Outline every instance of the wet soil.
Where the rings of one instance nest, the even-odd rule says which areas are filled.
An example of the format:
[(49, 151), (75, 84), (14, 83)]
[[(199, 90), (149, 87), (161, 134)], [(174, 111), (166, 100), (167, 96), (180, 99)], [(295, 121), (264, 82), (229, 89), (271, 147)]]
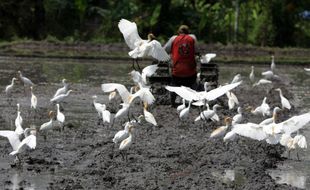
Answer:
[[(99, 102), (107, 104), (109, 110), (117, 111), (114, 104), (108, 102), (108, 96), (102, 93), (99, 84), (74, 83), (69, 86), (75, 91), (64, 101), (62, 111), (66, 116), (66, 123), (64, 131), (50, 131), (45, 141), (42, 133), (37, 134), (37, 148), (32, 151), (26, 151), (20, 155), (22, 162), (21, 166), (14, 164), (14, 158), (8, 155), (11, 151), (10, 145), (5, 138), (0, 138), (1, 160), (5, 160), (9, 163), (7, 167), (2, 167), (0, 174), (0, 186), (4, 189), (11, 189), (14, 182), (11, 175), (12, 171), (20, 174), (42, 179), (42, 188), (51, 189), (167, 189), (297, 189), (288, 185), (276, 184), (266, 171), (271, 168), (275, 168), (277, 163), (286, 159), (280, 155), (286, 150), (279, 145), (270, 145), (265, 142), (260, 142), (240, 137), (235, 141), (224, 143), (222, 138), (209, 140), (210, 133), (219, 126), (223, 125), (223, 117), (236, 115), (236, 110), (228, 110), (226, 97), (210, 104), (218, 103), (222, 106), (219, 110), (220, 122), (194, 123), (194, 119), (199, 113), (197, 108), (192, 109), (188, 120), (179, 123), (177, 111), (169, 105), (156, 104), (150, 107), (149, 111), (153, 113), (158, 123), (157, 127), (146, 125), (134, 128), (134, 142), (127, 152), (128, 160), (123, 159), (116, 145), (112, 141), (114, 134), (123, 128), (122, 124), (126, 121), (116, 121), (113, 127), (100, 124), (98, 116), (92, 104), (91, 96), (95, 94), (99, 97)], [(49, 110), (55, 110), (56, 106), (49, 103), (50, 98), (61, 85), (56, 83), (38, 83), (33, 90), (39, 100), (39, 109), (35, 112), (30, 110), (30, 93), (24, 90), (19, 83), (13, 92), (11, 102), (7, 102), (7, 98), (2, 92), (0, 101), (1, 113), (0, 122), (2, 130), (13, 128), (16, 112), (16, 102), (20, 103), (22, 115), (24, 119), (24, 128), (33, 125), (39, 126), (49, 120), (47, 114)], [(267, 94), (270, 107), (279, 106), (280, 99), (273, 86), (281, 87), (287, 98), (292, 98), (292, 94), (286, 90), (283, 81), (277, 81), (272, 85), (254, 88), (246, 82), (233, 91), (237, 96), (242, 107), (260, 105), (263, 98)], [(244, 121), (258, 122), (264, 119), (246, 112)], [(142, 111), (142, 106), (137, 102), (132, 109), (132, 113), (137, 117)], [(293, 109), (289, 112), (280, 113), (279, 121), (285, 119), (297, 111)], [(225, 179), (225, 171), (232, 171), (239, 174), (229, 180)], [(25, 179), (19, 182), (19, 187), (25, 188), (29, 186), (32, 181)], [(133, 83), (129, 80), (127, 86)]]

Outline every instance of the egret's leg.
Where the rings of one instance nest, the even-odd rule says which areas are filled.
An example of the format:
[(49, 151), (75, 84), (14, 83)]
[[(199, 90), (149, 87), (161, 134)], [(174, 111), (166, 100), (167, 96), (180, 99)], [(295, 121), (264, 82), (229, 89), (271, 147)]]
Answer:
[(136, 59), (136, 63), (139, 71), (141, 72), (142, 70), (139, 65), (138, 60), (139, 59)]
[(300, 159), (299, 155), (298, 150), (296, 150), (297, 154), (297, 160), (300, 161)]

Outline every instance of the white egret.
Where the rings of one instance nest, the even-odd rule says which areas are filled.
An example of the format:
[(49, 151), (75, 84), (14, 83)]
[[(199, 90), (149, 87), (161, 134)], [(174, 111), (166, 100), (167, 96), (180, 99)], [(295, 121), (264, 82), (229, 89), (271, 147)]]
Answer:
[(228, 99), (228, 104), (229, 110), (233, 109), (235, 106), (236, 105), (240, 104), (239, 103), (238, 99), (234, 93), (229, 91), (225, 93), (227, 94), (226, 95)]
[(200, 58), (200, 62), (203, 64), (206, 64), (210, 62), (211, 60), (212, 59), (216, 57), (216, 54), (214, 53), (208, 53), (204, 55), (203, 54)]
[(235, 115), (232, 119), (232, 125), (234, 125), (240, 123), (243, 119), (242, 112), (242, 108), (240, 107), (239, 106), (237, 110), (238, 114)]
[[(124, 38), (126, 43), (129, 47), (132, 50), (128, 53), (133, 59), (137, 60), (137, 58), (147, 56), (151, 56), (156, 59), (160, 61), (167, 61), (171, 58), (170, 57), (166, 52), (159, 42), (155, 40), (155, 36), (153, 34), (149, 34), (147, 40), (145, 40), (141, 39), (138, 33), (138, 31), (137, 26), (135, 22), (131, 22), (125, 19), (121, 19), (118, 25), (119, 29), (123, 35)], [(136, 70), (134, 66), (133, 64), (133, 68)], [(140, 68), (138, 64), (139, 70)]]
[(304, 68), (305, 71), (310, 72), (310, 68)]
[(268, 136), (263, 130), (263, 128), (259, 125), (254, 123), (248, 122), (250, 123), (239, 124), (235, 124), (233, 127), (232, 132), (238, 134), (238, 135), (254, 139), (255, 140), (262, 141), (260, 140), (265, 140)]
[(265, 96), (264, 98), (261, 105), (257, 107), (254, 109), (253, 107), (249, 106), (250, 107), (247, 107), (251, 109), (251, 113), (255, 115), (259, 115), (260, 114), (264, 116), (272, 114), (270, 112), (270, 107), (266, 101), (267, 99)]
[(19, 75), (21, 81), (23, 82), (24, 86), (34, 86), (34, 84), (31, 80), (26, 77), (23, 76), (21, 71), (18, 71)]
[(58, 89), (54, 95), (53, 98), (54, 98), (62, 94), (66, 94), (67, 93), (69, 84), (68, 84), (66, 79), (62, 79), (62, 81), (63, 87)]
[(253, 84), (253, 87), (264, 84), (271, 84), (272, 82), (272, 81), (265, 79), (260, 79), (259, 81)]
[(187, 107), (180, 111), (179, 116), (180, 120), (182, 121), (189, 116), (189, 113), (192, 101), (190, 101)]
[(231, 84), (236, 83), (241, 81), (241, 74), (236, 74), (231, 82)]
[[(298, 134), (293, 138), (290, 135), (286, 134), (281, 135), (280, 144), (288, 148), (288, 157), (290, 157), (290, 152), (291, 150), (300, 148), (301, 149), (305, 149), (307, 148), (307, 144), (306, 137), (302, 135)], [(299, 161), (298, 149), (297, 151), (297, 158)]]
[(228, 117), (226, 117), (224, 121), (225, 122), (225, 126), (218, 127), (218, 128), (213, 131), (210, 135), (210, 138), (216, 138), (220, 137), (224, 135), (231, 124), (232, 120), (232, 118)]
[(209, 109), (202, 111), (198, 117), (196, 117), (194, 121), (196, 122), (201, 120), (206, 121), (209, 119), (212, 119), (215, 114), (216, 114), (217, 110), (217, 108), (221, 107), (220, 105), (216, 104), (214, 105), (213, 105), (212, 109), (213, 110)]
[(291, 108), (290, 102), (289, 102), (287, 98), (283, 96), (282, 91), (280, 88), (278, 88), (274, 90), (279, 91), (280, 99), (281, 99), (282, 109), (286, 108), (286, 109), (290, 110)]
[(60, 127), (63, 127), (64, 125), (65, 120), (65, 116), (60, 110), (60, 105), (58, 104), (56, 104), (57, 109), (56, 118), (60, 125)]
[(126, 122), (126, 123), (123, 130), (118, 131), (114, 136), (113, 140), (112, 141), (116, 144), (124, 140), (125, 139), (129, 136), (129, 126), (131, 125), (130, 122)]
[(8, 96), (11, 92), (14, 86), (15, 82), (17, 79), (18, 78), (13, 77), (15, 78), (12, 78), (11, 84), (7, 85), (5, 89), (6, 96), (7, 94)]
[(53, 127), (54, 113), (53, 111), (50, 111), (48, 115), (50, 119), (48, 122), (43, 123), (40, 127), (40, 131), (45, 131), (52, 130), (54, 126)]
[(69, 96), (69, 94), (74, 90), (68, 90), (66, 94), (61, 94), (51, 99), (50, 102), (52, 102), (55, 103), (53, 102), (59, 103), (63, 101), (63, 100)]
[(93, 100), (93, 104), (97, 112), (99, 117), (101, 117), (103, 109), (105, 109), (105, 105), (97, 102), (96, 103), (97, 97), (95, 94), (93, 97), (92, 95)]
[(31, 91), (31, 108), (36, 109), (38, 100), (37, 101), (37, 97), (34, 95), (33, 90), (33, 86), (30, 87)]
[(274, 55), (271, 55), (271, 67), (270, 65), (271, 71), (275, 72), (276, 65), (274, 59)]
[[(130, 145), (131, 146), (133, 142), (133, 135), (132, 133), (133, 125), (130, 125), (128, 128), (128, 134), (129, 134), (127, 138), (123, 140), (120, 144), (119, 149), (121, 152), (124, 159), (124, 157), (123, 152), (129, 149)], [(126, 162), (127, 160), (127, 152), (125, 156)]]
[(186, 103), (185, 99), (182, 99), (182, 104), (177, 107), (177, 111), (178, 113), (182, 111), (186, 106), (185, 101)]
[[(34, 149), (35, 149), (36, 145), (36, 139), (35, 132), (31, 132), (32, 129), (26, 128), (24, 132), (25, 137), (21, 142), (20, 139), (20, 135), (15, 132), (17, 131), (1, 130), (0, 132), (0, 136), (2, 136), (8, 138), (10, 144), (11, 144), (13, 151), (9, 154), (12, 155), (16, 155), (16, 161), (20, 161), (20, 160), (17, 155), (17, 154), (22, 152), (24, 148), (23, 149), (24, 145), (27, 145), (29, 148)], [(28, 134), (30, 131), (30, 135)]]
[(146, 104), (148, 103), (144, 103), (144, 110), (143, 108), (144, 117), (145, 121), (146, 121), (152, 124), (152, 125), (157, 126), (157, 123), (155, 118), (152, 113), (147, 110), (148, 105)]
[(103, 92), (111, 92), (117, 90), (117, 91), (121, 97), (124, 104), (125, 103), (129, 104), (137, 97), (139, 97), (143, 102), (147, 102), (149, 106), (155, 102), (155, 98), (148, 88), (140, 88), (136, 93), (132, 94), (130, 93), (124, 85), (116, 83), (104, 83), (106, 84), (102, 84), (101, 87)]
[(18, 102), (17, 107), (17, 116), (15, 120), (15, 126), (18, 134), (21, 135), (24, 131), (22, 127), (23, 122), (23, 118), (22, 118), (20, 109), (20, 105)]
[(277, 115), (277, 114), (281, 109), (279, 107), (275, 107), (273, 110), (273, 114), (271, 118), (268, 118), (259, 123), (259, 125), (268, 125), (276, 121)]
[(265, 79), (271, 79), (269, 80), (274, 79), (279, 79), (280, 77), (278, 75), (274, 74), (274, 72), (270, 70), (260, 73), (264, 76)]
[(254, 66), (251, 66), (251, 73), (249, 74), (249, 78), (252, 83), (256, 82), (255, 81), (255, 77)]
[(112, 125), (113, 126), (115, 120), (118, 119), (122, 118), (126, 116), (128, 116), (128, 121), (129, 119), (129, 112), (130, 104), (126, 103), (121, 103), (122, 107), (121, 109), (117, 111), (117, 112), (114, 116), (113, 120)]
[(174, 92), (182, 98), (188, 101), (193, 101), (193, 100), (197, 101), (201, 100), (205, 100), (209, 101), (214, 100), (223, 95), (227, 92), (235, 88), (241, 84), (243, 82), (242, 81), (222, 86), (218, 87), (218, 88), (211, 90), (207, 92), (203, 91), (202, 92), (198, 92), (190, 88), (183, 86), (179, 87), (171, 86), (167, 86), (165, 87), (168, 91), (173, 92)]

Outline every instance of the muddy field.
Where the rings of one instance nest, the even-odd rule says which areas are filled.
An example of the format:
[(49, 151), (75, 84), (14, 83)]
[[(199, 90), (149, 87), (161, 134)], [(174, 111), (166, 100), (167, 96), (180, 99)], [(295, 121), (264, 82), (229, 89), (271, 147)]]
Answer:
[[(66, 117), (65, 131), (52, 131), (48, 133), (46, 141), (41, 133), (37, 133), (37, 148), (32, 151), (27, 151), (21, 154), (22, 165), (14, 164), (14, 158), (8, 154), (13, 151), (6, 138), (0, 138), (1, 159), (0, 184), (0, 189), (14, 189), (14, 187), (26, 189), (167, 189), (296, 189), (288, 185), (276, 184), (266, 171), (287, 158), (280, 155), (286, 150), (279, 145), (272, 145), (240, 137), (236, 141), (224, 143), (222, 138), (209, 140), (211, 131), (222, 125), (224, 116), (232, 116), (236, 114), (236, 110), (228, 111), (227, 100), (224, 96), (219, 102), (222, 106), (219, 110), (220, 122), (194, 123), (194, 118), (199, 114), (198, 109), (192, 109), (188, 121), (182, 123), (178, 122), (178, 115), (175, 108), (165, 105), (153, 105), (149, 111), (153, 113), (159, 126), (155, 128), (145, 124), (134, 129), (134, 142), (128, 152), (128, 161), (124, 160), (112, 140), (115, 133), (122, 128), (123, 121), (116, 121), (113, 127), (104, 125), (98, 122), (98, 116), (93, 106), (91, 97), (96, 93), (99, 98), (99, 102), (108, 104), (108, 109), (115, 111), (114, 105), (108, 102), (107, 94), (103, 94), (99, 84), (91, 84), (75, 82), (69, 86), (73, 91), (63, 104), (63, 112)], [(30, 95), (19, 83), (13, 91), (10, 104), (4, 93), (1, 93), (0, 107), (1, 105), (0, 125), (2, 129), (14, 129), (14, 121), (16, 117), (16, 103), (21, 103), (21, 113), (24, 120), (23, 128), (33, 125), (39, 126), (43, 123), (48, 121), (48, 110), (56, 111), (56, 107), (48, 101), (62, 84), (45, 82), (44, 76), (36, 77), (34, 92), (39, 100), (39, 107), (36, 112), (30, 111)], [(277, 91), (274, 91), (274, 87), (281, 87), (288, 100), (294, 96), (286, 89), (286, 85), (292, 81), (285, 81), (278, 81), (266, 87), (258, 87), (254, 89), (246, 81), (233, 91), (239, 99), (241, 107), (254, 106), (260, 105), (264, 96), (268, 97), (267, 101), (271, 108), (280, 105), (280, 99)], [(244, 112), (245, 121), (259, 122), (264, 118)], [(143, 112), (141, 106), (138, 102), (131, 111), (136, 117)], [(283, 120), (297, 112), (293, 109), (289, 112), (281, 112), (278, 120)], [(128, 86), (134, 83), (127, 81)], [(294, 153), (291, 158), (296, 159)], [(102, 82), (111, 82), (106, 79)]]

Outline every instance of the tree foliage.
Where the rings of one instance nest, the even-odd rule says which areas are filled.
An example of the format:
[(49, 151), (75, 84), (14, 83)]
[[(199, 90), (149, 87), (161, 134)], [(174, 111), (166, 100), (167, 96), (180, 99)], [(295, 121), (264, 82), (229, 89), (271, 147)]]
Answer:
[(2, 0), (0, 3), (0, 39), (8, 41), (20, 38), (27, 38), (37, 40), (41, 40), (51, 37), (61, 40), (90, 41), (113, 42), (123, 40), (117, 27), (118, 21), (123, 18), (136, 22), (138, 26), (140, 35), (146, 38), (147, 33), (152, 32), (163, 41), (167, 40), (171, 35), (175, 34), (177, 29), (180, 24), (186, 24), (190, 26), (191, 32), (195, 34), (199, 40), (208, 43), (240, 43), (267, 46), (291, 46), (310, 47), (310, 19), (301, 16), (302, 11), (310, 10), (310, 2), (306, 0), (229, 0), (122, 0), (116, 1), (110, 0)]

